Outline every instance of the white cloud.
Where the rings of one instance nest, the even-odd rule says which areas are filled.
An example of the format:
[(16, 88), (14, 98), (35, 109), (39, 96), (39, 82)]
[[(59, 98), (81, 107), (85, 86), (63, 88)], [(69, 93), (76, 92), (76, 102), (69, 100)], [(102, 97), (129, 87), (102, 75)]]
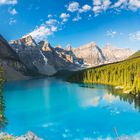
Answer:
[(33, 31), (28, 34), (29, 35), (31, 35), (37, 42), (48, 38), (48, 36), (50, 36), (54, 34), (55, 31), (56, 33), (59, 29), (60, 23), (55, 19), (51, 19), (47, 20), (44, 24), (42, 24), (38, 27), (36, 27)]
[(60, 15), (60, 18), (64, 19), (65, 18), (69, 18), (71, 16), (69, 14), (63, 13)]
[(38, 27), (35, 29), (30, 33), (28, 34), (30, 35), (37, 41), (39, 41), (45, 39), (49, 36), (53, 34), (53, 31), (49, 28), (45, 27), (47, 26), (43, 24), (44, 25), (42, 25), (39, 27)]
[(12, 15), (16, 15), (18, 13), (15, 8), (13, 9), (9, 9), (9, 13)]
[(62, 23), (67, 22), (69, 17), (70, 17), (70, 15), (66, 13), (62, 13), (60, 16), (61, 20), (62, 18)]
[(59, 23), (56, 19), (50, 19), (46, 21), (46, 24), (49, 26), (55, 25)]
[(130, 10), (135, 11), (140, 8), (140, 1), (138, 0), (119, 0), (111, 7), (114, 8), (126, 9)]
[(129, 0), (128, 7), (130, 10), (135, 11), (140, 8), (140, 1), (138, 0)]
[(108, 9), (111, 4), (111, 1), (109, 0), (103, 0), (103, 9), (106, 10)]
[(80, 9), (79, 10), (80, 13), (90, 11), (91, 10), (91, 6), (90, 6), (86, 4)]
[(77, 2), (73, 2), (69, 3), (69, 5), (67, 6), (67, 10), (71, 12), (74, 12), (79, 10), (79, 3)]
[(93, 0), (93, 10), (95, 14), (96, 15), (97, 15), (103, 11), (106, 11), (109, 7), (110, 9), (111, 1), (109, 0)]
[(129, 36), (130, 40), (136, 41), (140, 41), (140, 31), (138, 31), (134, 33), (130, 33)]
[(16, 19), (12, 18), (10, 18), (9, 25), (12, 25), (16, 23), (17, 22)]
[(128, 2), (128, 0), (119, 0), (111, 7), (114, 8), (118, 8), (119, 7), (124, 8), (124, 6), (126, 6)]
[(96, 5), (96, 6), (93, 7), (93, 10), (95, 14), (97, 14), (101, 12), (102, 10), (101, 6)]
[(17, 0), (0, 0), (0, 5), (14, 5), (18, 3)]
[(106, 35), (112, 38), (114, 38), (117, 34), (117, 32), (115, 31), (114, 31), (111, 30), (107, 31)]
[(55, 32), (59, 29), (55, 26), (52, 26), (51, 29), (52, 32)]

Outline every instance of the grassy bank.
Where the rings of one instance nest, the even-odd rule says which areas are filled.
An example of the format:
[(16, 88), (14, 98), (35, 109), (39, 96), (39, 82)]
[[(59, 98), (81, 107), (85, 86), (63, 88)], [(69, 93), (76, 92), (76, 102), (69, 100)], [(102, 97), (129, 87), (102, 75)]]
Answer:
[(69, 77), (68, 80), (68, 81), (73, 82), (94, 83), (105, 84), (110, 85), (122, 87), (124, 92), (127, 93), (131, 93), (135, 95), (140, 95), (140, 56), (136, 56), (138, 57), (132, 57), (129, 59), (125, 60), (121, 62), (105, 65), (92, 68), (76, 72)]

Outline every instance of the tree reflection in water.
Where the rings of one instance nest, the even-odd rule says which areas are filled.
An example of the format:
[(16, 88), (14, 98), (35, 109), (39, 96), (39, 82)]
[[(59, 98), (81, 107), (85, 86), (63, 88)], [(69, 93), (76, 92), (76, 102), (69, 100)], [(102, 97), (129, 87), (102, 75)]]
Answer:
[(110, 92), (107, 94), (111, 94), (116, 97), (120, 97), (118, 98), (122, 101), (127, 102), (132, 105), (133, 104), (136, 110), (137, 109), (140, 113), (140, 99), (135, 96), (131, 94), (126, 94), (122, 92), (124, 91), (115, 89), (113, 88), (115, 87), (107, 86), (107, 90)]

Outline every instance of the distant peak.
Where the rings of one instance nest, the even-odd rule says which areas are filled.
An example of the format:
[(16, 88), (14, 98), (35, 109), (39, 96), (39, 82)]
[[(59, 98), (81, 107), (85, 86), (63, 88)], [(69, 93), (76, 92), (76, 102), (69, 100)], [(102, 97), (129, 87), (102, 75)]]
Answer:
[(52, 51), (52, 48), (49, 42), (47, 41), (41, 41), (39, 42), (40, 48), (44, 51)]
[(65, 50), (70, 51), (72, 50), (72, 48), (71, 44), (67, 44), (65, 48)]
[(98, 47), (96, 43), (94, 42), (90, 42), (90, 43), (80, 46), (79, 49), (83, 49), (86, 48), (84, 49), (89, 48), (94, 48)]
[(50, 44), (47, 40), (43, 41), (45, 40), (41, 41), (40, 40), (39, 44), (48, 45)]
[(62, 46), (61, 45), (57, 45), (56, 48), (62, 48)]
[(33, 39), (31, 35), (26, 35), (21, 38), (22, 39)]

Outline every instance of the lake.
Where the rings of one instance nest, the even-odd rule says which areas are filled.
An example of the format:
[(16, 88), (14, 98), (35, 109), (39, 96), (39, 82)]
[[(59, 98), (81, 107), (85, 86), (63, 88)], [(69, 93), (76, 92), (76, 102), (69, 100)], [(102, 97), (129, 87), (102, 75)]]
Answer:
[(9, 122), (6, 126), (5, 131), (16, 136), (24, 134), (28, 132), (29, 130), (37, 134), (37, 135), (45, 140), (64, 140), (62, 139), (71, 140), (111, 140), (116, 139), (118, 133), (119, 137), (123, 137), (122, 139), (129, 137), (131, 137), (130, 140), (134, 139), (135, 140), (140, 138), (140, 114), (139, 110), (140, 102), (129, 96), (114, 92), (111, 87), (106, 86), (102, 85), (94, 85), (94, 88), (90, 88), (84, 87), (78, 84), (69, 83), (64, 81), (50, 78), (46, 79), (38, 79), (32, 80), (11, 82), (5, 83), (4, 88), (4, 102), (6, 107), (5, 110), (5, 116)]

